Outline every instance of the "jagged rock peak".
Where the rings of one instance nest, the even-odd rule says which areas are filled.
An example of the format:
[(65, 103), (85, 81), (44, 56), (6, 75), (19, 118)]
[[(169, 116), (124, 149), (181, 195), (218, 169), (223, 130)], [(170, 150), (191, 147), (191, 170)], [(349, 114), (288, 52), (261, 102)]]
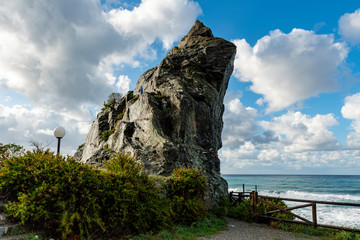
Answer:
[(198, 167), (206, 177), (209, 185), (209, 191), (207, 197), (208, 203), (214, 205), (222, 198), (227, 196), (227, 183), (220, 175), (220, 161), (216, 153), (222, 147), (221, 136), (223, 125), (222, 117), (224, 109), (223, 100), (232, 71), (236, 48), (234, 44), (223, 39), (214, 37), (210, 29), (197, 20), (189, 32), (176, 47), (172, 48), (158, 66), (145, 72), (139, 79), (135, 88), (120, 100), (98, 114), (91, 127), (85, 143), (76, 153), (76, 157), (79, 161), (92, 164), (101, 164), (112, 155), (117, 152), (134, 154), (137, 160), (144, 163), (145, 168), (153, 174), (168, 175), (176, 168), (183, 167)]
[(196, 20), (196, 21), (186, 36), (195, 36), (197, 35), (205, 37), (214, 37), (210, 28), (206, 27), (203, 23), (198, 20)]

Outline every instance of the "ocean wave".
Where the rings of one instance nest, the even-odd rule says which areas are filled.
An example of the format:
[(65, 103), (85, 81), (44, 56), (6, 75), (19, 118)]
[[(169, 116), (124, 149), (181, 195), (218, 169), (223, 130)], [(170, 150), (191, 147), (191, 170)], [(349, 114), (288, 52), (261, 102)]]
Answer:
[[(360, 208), (348, 207), (344, 207), (324, 205), (317, 205), (317, 218), (318, 224), (324, 224), (329, 225), (342, 226), (354, 228), (360, 228), (359, 218), (360, 220)], [(310, 207), (294, 210), (293, 212), (307, 219), (312, 220), (312, 208)], [(297, 205), (297, 204), (286, 202), (288, 206), (293, 206)]]
[(270, 191), (264, 190), (266, 191), (260, 191), (259, 194), (261, 195), (272, 196), (288, 198), (292, 198), (309, 200), (322, 201), (344, 202), (359, 202), (360, 200), (360, 195), (340, 194), (319, 193), (311, 192), (307, 192), (297, 191), (291, 190), (282, 192), (274, 191)]

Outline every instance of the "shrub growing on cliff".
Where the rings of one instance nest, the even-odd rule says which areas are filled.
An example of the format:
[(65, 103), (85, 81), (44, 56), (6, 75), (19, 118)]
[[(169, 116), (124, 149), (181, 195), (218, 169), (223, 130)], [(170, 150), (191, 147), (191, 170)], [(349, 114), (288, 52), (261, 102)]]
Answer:
[(168, 196), (170, 199), (170, 208), (174, 216), (174, 221), (179, 223), (186, 224), (190, 224), (195, 221), (202, 219), (206, 214), (206, 210), (204, 206), (203, 198), (207, 189), (207, 185), (205, 177), (201, 174), (200, 170), (196, 169), (186, 168), (181, 168), (179, 169), (175, 169), (168, 182), (166, 187)]

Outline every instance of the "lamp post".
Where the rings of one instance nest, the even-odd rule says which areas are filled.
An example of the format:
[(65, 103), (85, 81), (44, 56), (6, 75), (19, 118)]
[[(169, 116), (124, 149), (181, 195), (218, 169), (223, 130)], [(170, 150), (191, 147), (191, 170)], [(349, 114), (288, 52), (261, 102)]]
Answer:
[(60, 152), (60, 144), (61, 138), (63, 138), (64, 137), (66, 132), (64, 128), (60, 126), (60, 127), (55, 128), (54, 131), (54, 135), (58, 140), (57, 154), (61, 153)]

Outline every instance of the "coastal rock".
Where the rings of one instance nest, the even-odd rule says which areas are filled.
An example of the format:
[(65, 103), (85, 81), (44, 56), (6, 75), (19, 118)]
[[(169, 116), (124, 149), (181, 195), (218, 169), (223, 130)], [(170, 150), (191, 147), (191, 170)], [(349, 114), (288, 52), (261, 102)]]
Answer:
[(139, 79), (134, 91), (128, 92), (121, 100), (102, 110), (93, 123), (84, 144), (75, 155), (79, 161), (92, 164), (101, 164), (117, 152), (130, 153), (134, 155), (138, 161), (144, 163), (145, 169), (152, 173), (165, 176), (170, 175), (175, 168), (186, 167), (198, 168), (206, 176), (209, 186), (207, 197), (207, 202), (212, 205), (216, 205), (220, 199), (227, 197), (227, 183), (220, 175), (220, 161), (216, 152), (222, 147), (221, 136), (223, 125), (222, 117), (224, 110), (223, 100), (233, 68), (233, 63), (236, 51), (235, 45), (221, 38), (214, 37), (210, 29), (197, 20), (192, 28), (176, 47), (172, 48), (158, 66), (145, 72)]

